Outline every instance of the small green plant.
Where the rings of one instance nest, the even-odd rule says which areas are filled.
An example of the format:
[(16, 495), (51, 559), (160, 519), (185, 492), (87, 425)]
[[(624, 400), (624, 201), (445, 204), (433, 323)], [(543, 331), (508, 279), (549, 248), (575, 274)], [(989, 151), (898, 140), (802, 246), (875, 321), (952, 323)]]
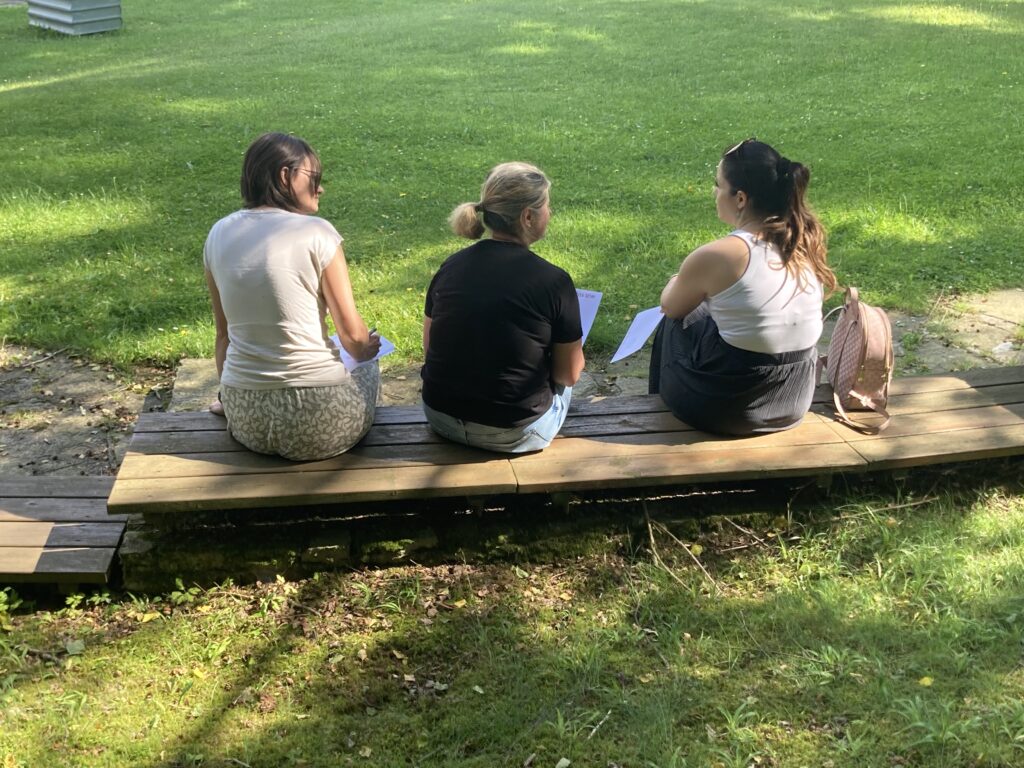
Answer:
[(110, 605), (112, 602), (112, 598), (108, 590), (103, 590), (92, 594), (85, 600), (89, 605), (98, 607)]
[(14, 588), (6, 587), (0, 590), (0, 631), (9, 631), (13, 629), (10, 619), (11, 614), (24, 604)]
[(85, 602), (86, 596), (82, 593), (73, 593), (65, 597), (65, 612), (72, 615), (76, 613), (80, 612), (82, 604)]
[(936, 751), (944, 756), (957, 755), (961, 752), (961, 746), (968, 735), (979, 729), (982, 724), (981, 718), (976, 716), (963, 719), (958, 717), (957, 708), (955, 702), (944, 700), (926, 701), (919, 696), (909, 699), (897, 700), (896, 709), (902, 714), (907, 724), (901, 731), (909, 735), (910, 741), (906, 744), (909, 750)]
[(1024, 702), (1017, 700), (1012, 700), (997, 709), (999, 724), (999, 733), (1011, 750), (1017, 752), (1024, 752)]
[[(711, 753), (727, 768), (747, 768), (761, 759), (764, 753), (758, 746), (756, 733), (753, 728), (760, 718), (754, 708), (757, 700), (752, 697), (747, 697), (733, 710), (719, 708), (719, 712), (724, 719), (722, 733), (716, 733), (712, 740)], [(709, 730), (709, 736), (713, 733)]]
[(168, 598), (172, 605), (177, 606), (189, 605), (195, 603), (202, 591), (201, 588), (195, 585), (187, 588), (185, 587), (181, 578), (175, 578), (176, 589), (169, 593)]

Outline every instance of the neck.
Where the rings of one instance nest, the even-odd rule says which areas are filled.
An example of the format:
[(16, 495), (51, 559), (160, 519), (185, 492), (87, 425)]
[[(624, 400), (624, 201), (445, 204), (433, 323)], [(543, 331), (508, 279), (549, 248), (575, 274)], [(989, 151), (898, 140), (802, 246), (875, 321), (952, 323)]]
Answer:
[(528, 248), (529, 243), (520, 237), (506, 233), (501, 232), (491, 231), (490, 236), (492, 240), (515, 243)]

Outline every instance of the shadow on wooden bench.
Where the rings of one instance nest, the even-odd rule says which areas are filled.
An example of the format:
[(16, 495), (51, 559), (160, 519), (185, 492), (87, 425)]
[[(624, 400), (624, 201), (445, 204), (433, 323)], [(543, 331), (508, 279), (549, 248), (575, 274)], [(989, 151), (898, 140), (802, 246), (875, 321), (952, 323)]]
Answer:
[(1024, 368), (1015, 367), (896, 379), (888, 407), (894, 418), (891, 427), (879, 436), (865, 436), (832, 420), (831, 391), (820, 386), (811, 412), (800, 427), (785, 432), (745, 438), (721, 438), (694, 430), (671, 416), (658, 396), (613, 397), (574, 402), (560, 437), (546, 451), (511, 458), (445, 442), (430, 430), (419, 407), (382, 407), (368, 436), (351, 452), (325, 461), (295, 462), (248, 452), (228, 435), (225, 420), (207, 413), (151, 413), (141, 416), (107, 505), (111, 514), (139, 513), (152, 514), (289, 506), (346, 504), (358, 502), (649, 487), (792, 476), (816, 476), (975, 460), (1024, 453)]

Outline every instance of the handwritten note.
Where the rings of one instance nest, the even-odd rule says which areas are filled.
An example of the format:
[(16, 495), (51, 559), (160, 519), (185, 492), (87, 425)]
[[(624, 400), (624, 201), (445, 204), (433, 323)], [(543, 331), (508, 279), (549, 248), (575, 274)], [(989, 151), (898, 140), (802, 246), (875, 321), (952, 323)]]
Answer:
[(634, 318), (625, 336), (611, 360), (614, 363), (639, 351), (654, 331), (664, 315), (659, 305), (639, 312)]

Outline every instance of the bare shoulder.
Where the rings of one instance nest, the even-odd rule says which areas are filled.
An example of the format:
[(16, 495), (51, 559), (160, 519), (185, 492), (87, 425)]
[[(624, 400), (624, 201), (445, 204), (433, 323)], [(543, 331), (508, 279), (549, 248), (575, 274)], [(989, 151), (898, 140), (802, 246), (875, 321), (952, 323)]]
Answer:
[(749, 251), (745, 242), (738, 237), (727, 236), (717, 240), (701, 245), (688, 256), (685, 261), (689, 267), (708, 273), (726, 276), (732, 275), (735, 280), (745, 271), (749, 256)]

